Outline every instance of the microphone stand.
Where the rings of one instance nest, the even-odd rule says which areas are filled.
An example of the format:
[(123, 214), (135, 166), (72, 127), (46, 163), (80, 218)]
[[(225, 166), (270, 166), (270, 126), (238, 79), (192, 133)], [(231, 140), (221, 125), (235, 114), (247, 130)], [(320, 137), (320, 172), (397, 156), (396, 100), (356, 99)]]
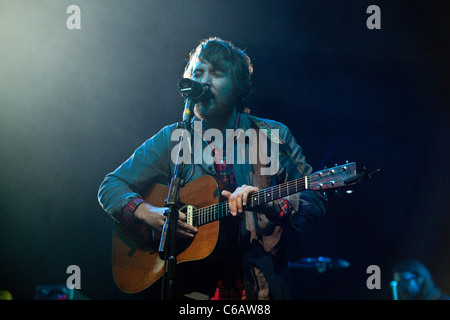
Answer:
[(179, 218), (178, 206), (179, 198), (179, 190), (183, 185), (182, 174), (184, 167), (184, 161), (180, 162), (180, 153), (183, 141), (186, 131), (190, 131), (190, 123), (191, 113), (195, 104), (195, 99), (188, 98), (185, 103), (185, 109), (183, 117), (183, 122), (178, 123), (178, 128), (184, 128), (184, 129), (179, 139), (179, 147), (173, 175), (170, 185), (168, 195), (165, 204), (169, 208), (164, 226), (162, 232), (159, 249), (159, 256), (164, 262), (163, 280), (162, 284), (161, 299), (164, 300), (172, 300), (176, 297), (174, 295), (175, 279), (175, 271), (177, 262), (176, 253), (176, 243), (177, 225)]
[(391, 289), (392, 293), (393, 300), (399, 300), (398, 293), (398, 282), (396, 281), (391, 281), (390, 284)]
[[(162, 287), (161, 298), (170, 300), (174, 299), (175, 275), (175, 269), (177, 262), (176, 251), (177, 226), (179, 218), (178, 206), (179, 198), (179, 190), (183, 186), (184, 182), (182, 178), (182, 174), (184, 167), (184, 161), (180, 162), (180, 152), (182, 148), (185, 137), (185, 133), (191, 131), (190, 122), (195, 104), (203, 99), (204, 100), (212, 97), (209, 85), (204, 85), (191, 79), (184, 78), (180, 80), (177, 86), (179, 91), (185, 99), (185, 106), (183, 116), (183, 121), (179, 123), (177, 128), (184, 128), (179, 139), (179, 148), (175, 165), (173, 176), (170, 184), (169, 191), (165, 204), (169, 208), (165, 223), (163, 227), (160, 243), (159, 252), (159, 256), (164, 262), (163, 282)], [(192, 149), (190, 140), (187, 145)], [(187, 140), (191, 136), (187, 134)]]

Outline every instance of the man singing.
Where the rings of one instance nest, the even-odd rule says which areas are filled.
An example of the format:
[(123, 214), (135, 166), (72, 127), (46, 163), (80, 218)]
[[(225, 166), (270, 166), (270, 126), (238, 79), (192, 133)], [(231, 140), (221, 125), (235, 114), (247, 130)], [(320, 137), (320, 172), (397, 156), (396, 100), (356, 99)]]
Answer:
[[(249, 194), (311, 174), (312, 168), (306, 161), (301, 148), (287, 127), (278, 122), (249, 115), (248, 102), (252, 88), (251, 81), (253, 66), (247, 54), (230, 42), (217, 38), (211, 38), (203, 41), (192, 51), (183, 76), (208, 87), (210, 92), (208, 99), (201, 100), (195, 106), (190, 128), (190, 136), (201, 142), (201, 150), (211, 150), (214, 161), (193, 161), (185, 163), (182, 175), (185, 185), (207, 174), (228, 188), (221, 192), (221, 200), (229, 202), (230, 215), (220, 221), (220, 231), (216, 251), (207, 259), (195, 262), (195, 268), (185, 277), (177, 273), (176, 282), (178, 299), (193, 291), (200, 292), (210, 299), (290, 299), (292, 290), (286, 255), (287, 247), (297, 245), (287, 241), (286, 232), (299, 232), (300, 224), (323, 216), (326, 212), (327, 200), (322, 193), (306, 190), (247, 209)], [(99, 189), (98, 198), (102, 208), (120, 224), (126, 228), (144, 224), (158, 233), (162, 231), (166, 218), (166, 208), (154, 205), (143, 200), (154, 183), (169, 185), (176, 165), (172, 153), (178, 142), (173, 136), (177, 123), (165, 127), (135, 150), (131, 156), (113, 172), (106, 176)], [(239, 145), (235, 134), (230, 138), (230, 132), (264, 132), (268, 142), (265, 146), (276, 145), (276, 171), (268, 175), (262, 169), (273, 164), (248, 158), (251, 142), (247, 139)], [(177, 237), (192, 239), (202, 230), (187, 222), (185, 213), (180, 212), (177, 227)], [(212, 129), (221, 132), (222, 139), (206, 140), (204, 133)], [(236, 155), (243, 153), (248, 157), (242, 161), (236, 161)], [(263, 152), (271, 152), (269, 146)]]

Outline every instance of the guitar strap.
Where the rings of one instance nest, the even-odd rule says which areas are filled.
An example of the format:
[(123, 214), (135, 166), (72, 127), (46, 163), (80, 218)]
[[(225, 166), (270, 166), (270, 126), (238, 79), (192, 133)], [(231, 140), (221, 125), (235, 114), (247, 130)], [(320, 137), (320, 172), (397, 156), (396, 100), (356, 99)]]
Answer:
[[(251, 120), (257, 127), (259, 129), (265, 130), (270, 140), (274, 142), (279, 144), (283, 144), (285, 143), (277, 134), (273, 132), (268, 124), (260, 119), (250, 115), (247, 116), (251, 119)], [(295, 163), (294, 159), (293, 158), (289, 152), (283, 148), (280, 148), (279, 154), (286, 157), (291, 160)]]
[(248, 116), (259, 129), (261, 129), (265, 130), (268, 135), (269, 139), (274, 142), (280, 144), (284, 144), (284, 141), (277, 135), (273, 132), (268, 124), (260, 119), (250, 115), (248, 115)]
[[(258, 129), (262, 129), (265, 130), (270, 140), (276, 143), (280, 144), (279, 153), (279, 155), (284, 157), (292, 161), (292, 162), (296, 167), (299, 172), (305, 177), (306, 173), (296, 162), (289, 151), (289, 148), (286, 146), (284, 141), (276, 134), (273, 131), (267, 123), (256, 117), (252, 116), (248, 114), (248, 116), (253, 123), (255, 124)], [(283, 143), (286, 147), (282, 147)]]

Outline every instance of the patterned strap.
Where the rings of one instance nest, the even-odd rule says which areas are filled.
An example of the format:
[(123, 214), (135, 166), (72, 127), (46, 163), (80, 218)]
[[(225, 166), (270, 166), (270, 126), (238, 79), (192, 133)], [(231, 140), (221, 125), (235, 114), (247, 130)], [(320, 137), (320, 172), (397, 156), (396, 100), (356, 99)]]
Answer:
[(251, 120), (256, 124), (259, 129), (261, 129), (265, 130), (268, 135), (269, 139), (275, 143), (284, 144), (284, 141), (277, 135), (272, 131), (268, 124), (261, 120), (253, 116), (249, 115), (248, 115)]
[[(273, 132), (268, 124), (261, 120), (253, 116), (249, 115), (248, 116), (259, 129), (261, 129), (265, 130), (270, 140), (276, 143), (283, 144), (285, 143), (280, 137)], [(301, 173), (305, 174), (303, 170), (297, 165), (294, 159), (290, 153), (285, 150), (280, 150), (279, 154), (283, 156), (284, 156), (292, 161), (299, 171)]]

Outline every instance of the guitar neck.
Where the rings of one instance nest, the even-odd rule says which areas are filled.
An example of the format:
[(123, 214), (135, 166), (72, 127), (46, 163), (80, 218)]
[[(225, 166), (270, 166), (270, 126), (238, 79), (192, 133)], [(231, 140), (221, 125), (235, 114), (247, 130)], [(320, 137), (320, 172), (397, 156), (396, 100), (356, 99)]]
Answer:
[(247, 210), (270, 202), (299, 192), (307, 189), (308, 177), (306, 176), (301, 178), (294, 180), (275, 186), (254, 192), (249, 196), (248, 201)]
[[(308, 176), (306, 176), (301, 178), (278, 185), (254, 192), (250, 194), (247, 202), (246, 209), (250, 209), (299, 192), (308, 189)], [(229, 207), (229, 201), (225, 201), (217, 204), (194, 210), (193, 215), (193, 223), (199, 226), (221, 219), (231, 214)]]
[[(347, 186), (356, 182), (357, 175), (355, 161), (328, 169), (321, 170), (304, 177), (251, 193), (248, 199), (246, 209), (250, 209), (290, 195), (305, 190), (311, 190), (322, 191), (327, 189)], [(194, 224), (201, 225), (218, 220), (231, 214), (229, 207), (229, 202), (225, 201), (217, 204), (199, 209), (195, 209), (191, 220)]]

